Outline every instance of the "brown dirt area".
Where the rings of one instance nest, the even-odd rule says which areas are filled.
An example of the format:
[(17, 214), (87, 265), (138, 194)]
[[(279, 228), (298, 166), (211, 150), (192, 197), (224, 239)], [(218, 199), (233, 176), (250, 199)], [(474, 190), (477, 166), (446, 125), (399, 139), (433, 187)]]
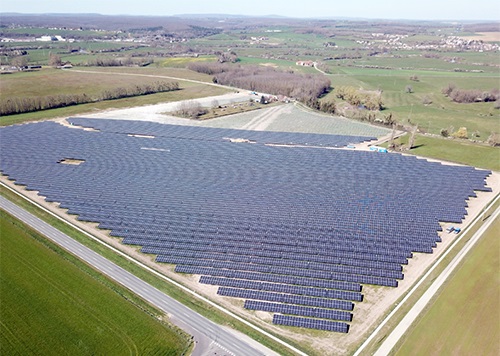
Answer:
[(500, 42), (500, 31), (496, 31), (498, 32), (479, 32), (475, 35), (469, 36), (460, 36), (463, 38), (469, 40), (481, 40), (484, 42)]
[[(399, 288), (391, 288), (363, 285), (364, 301), (355, 305), (353, 320), (348, 334), (340, 334), (336, 333), (277, 326), (272, 324), (272, 313), (248, 311), (243, 308), (243, 301), (238, 299), (218, 296), (216, 286), (206, 285), (198, 283), (199, 277), (190, 275), (180, 274), (173, 272), (174, 266), (154, 262), (155, 256), (140, 253), (138, 247), (121, 244), (121, 240), (110, 236), (109, 231), (98, 229), (97, 224), (84, 222), (76, 220), (76, 216), (67, 214), (67, 210), (59, 208), (57, 203), (48, 203), (34, 191), (26, 191), (23, 186), (16, 185), (6, 177), (2, 175), (0, 181), (79, 227), (85, 230), (110, 245), (128, 254), (137, 260), (193, 290), (259, 326), (270, 331), (314, 348), (321, 355), (342, 355), (352, 351), (356, 346), (360, 344), (392, 308), (396, 302), (418, 279), (424, 272), (447, 248), (457, 235), (444, 232), (439, 234), (444, 242), (439, 243), (433, 254), (426, 254), (416, 253), (407, 266), (404, 266), (404, 280), (399, 281)], [(453, 224), (463, 230), (500, 190), (500, 173), (494, 172), (487, 180), (487, 185), (493, 189), (493, 193), (477, 192), (477, 198), (471, 198), (468, 202), (468, 214), (461, 224)]]

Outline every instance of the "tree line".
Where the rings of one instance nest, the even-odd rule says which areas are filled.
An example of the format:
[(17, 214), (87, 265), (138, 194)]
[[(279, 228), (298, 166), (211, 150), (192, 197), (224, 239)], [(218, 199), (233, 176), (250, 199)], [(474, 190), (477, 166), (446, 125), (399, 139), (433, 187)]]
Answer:
[(130, 66), (146, 66), (153, 63), (153, 60), (148, 58), (146, 59), (134, 59), (129, 56), (122, 58), (98, 57), (89, 59), (84, 65), (87, 66), (107, 67)]
[(457, 88), (455, 85), (450, 83), (448, 86), (442, 89), (442, 93), (449, 98), (455, 102), (460, 103), (486, 102), (493, 102), (499, 100), (500, 96), (500, 91), (498, 88), (487, 91), (482, 90), (478, 89), (469, 89), (471, 90)]
[(316, 102), (317, 99), (330, 90), (331, 83), (329, 79), (322, 75), (298, 74), (291, 71), (282, 71), (274, 68), (255, 66), (246, 66), (224, 63), (206, 63), (198, 62), (189, 65), (189, 69), (213, 76), (213, 82), (219, 84), (242, 88), (253, 91), (263, 92), (274, 95), (281, 95), (298, 100), (306, 104)]
[(357, 89), (353, 87), (347, 86), (343, 86), (336, 89), (336, 96), (341, 99), (346, 101), (350, 104), (355, 107), (362, 107), (372, 111), (382, 110), (384, 107), (383, 103), (381, 99), (381, 92), (364, 92)]
[(105, 90), (99, 94), (92, 97), (85, 93), (79, 94), (65, 94), (30, 97), (18, 97), (3, 99), (0, 100), (0, 116), (33, 112), (43, 110), (59, 108), (76, 105), (83, 104), (100, 102), (106, 100), (111, 100), (170, 91), (179, 90), (179, 86), (178, 82), (172, 82), (158, 81), (152, 83), (140, 85), (135, 85), (128, 87), (121, 87)]

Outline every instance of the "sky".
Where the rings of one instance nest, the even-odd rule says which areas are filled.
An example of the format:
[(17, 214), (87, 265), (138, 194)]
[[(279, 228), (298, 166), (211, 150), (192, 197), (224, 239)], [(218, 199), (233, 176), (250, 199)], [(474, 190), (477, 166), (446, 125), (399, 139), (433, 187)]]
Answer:
[(359, 0), (316, 0), (312, 1), (302, 0), (145, 0), (141, 1), (133, 0), (85, 0), (81, 1), (63, 0), (34, 0), (12, 1), (0, 1), (0, 12), (41, 13), (97, 13), (107, 15), (141, 15), (170, 16), (178, 14), (225, 14), (258, 16), (267, 15), (277, 15), (290, 17), (311, 18), (340, 17), (386, 19), (437, 20), (493, 20), (500, 21), (500, 1), (496, 0)]

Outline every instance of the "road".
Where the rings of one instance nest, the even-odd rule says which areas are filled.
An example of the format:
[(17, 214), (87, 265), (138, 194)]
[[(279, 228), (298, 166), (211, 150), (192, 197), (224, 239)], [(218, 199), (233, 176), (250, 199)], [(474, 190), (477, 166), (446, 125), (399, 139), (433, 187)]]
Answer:
[(178, 302), (144, 281), (98, 254), (85, 246), (6, 199), (0, 195), (0, 207), (36, 230), (51, 240), (86, 262), (109, 277), (132, 291), (159, 309), (171, 315), (172, 322), (179, 326), (194, 337), (196, 344), (193, 355), (252, 355), (265, 355), (237, 337), (237, 336)]

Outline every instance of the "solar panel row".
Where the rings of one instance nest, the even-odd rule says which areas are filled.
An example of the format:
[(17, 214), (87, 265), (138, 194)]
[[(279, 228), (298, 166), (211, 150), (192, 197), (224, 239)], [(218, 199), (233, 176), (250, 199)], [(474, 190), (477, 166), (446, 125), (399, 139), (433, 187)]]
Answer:
[[(373, 268), (383, 270), (402, 271), (402, 266), (399, 264), (379, 261), (361, 260), (350, 258), (318, 256), (303, 254), (291, 253), (280, 255), (272, 255), (264, 252), (265, 257), (259, 257), (260, 255), (256, 253), (248, 254), (248, 250), (234, 250), (229, 253), (210, 252), (206, 251), (202, 252), (189, 250), (174, 249), (166, 247), (143, 246), (140, 252), (151, 254), (165, 254), (202, 259), (206, 259), (241, 262), (251, 263), (257, 259), (261, 261), (268, 260), (270, 264), (277, 260), (290, 260), (294, 266), (304, 267), (304, 264), (311, 265), (315, 262), (322, 263), (343, 265), (363, 267)], [(247, 254), (239, 254), (236, 252), (247, 252)]]
[(296, 315), (310, 317), (325, 319), (339, 320), (351, 322), (352, 320), (352, 313), (337, 310), (316, 308), (285, 304), (264, 302), (253, 300), (246, 300), (243, 307), (250, 310), (256, 310), (286, 314)]
[(348, 333), (349, 329), (349, 325), (346, 323), (306, 318), (289, 316), (277, 314), (275, 314), (273, 318), (273, 323), (279, 325), (301, 327), (305, 328), (332, 331), (344, 333)]
[(200, 276), (200, 283), (207, 284), (239, 288), (278, 292), (301, 295), (321, 297), (362, 302), (363, 297), (360, 293), (344, 291), (324, 289), (308, 287), (303, 287), (284, 284), (280, 284), (260, 282), (227, 278), (223, 278), (207, 276)]
[(268, 273), (260, 273), (240, 271), (236, 271), (225, 269), (210, 268), (202, 267), (177, 265), (174, 272), (183, 273), (205, 275), (249, 280), (264, 281), (287, 284), (304, 286), (308, 286), (343, 290), (361, 292), (362, 288), (360, 284), (354, 283), (323, 279), (319, 279), (300, 277), (285, 275), (280, 275)]
[(262, 300), (266, 301), (277, 302), (310, 306), (325, 308), (338, 309), (352, 311), (355, 305), (351, 302), (331, 299), (303, 296), (291, 295), (279, 293), (249, 290), (226, 287), (219, 287), (217, 294), (224, 296), (236, 297), (240, 298)]

